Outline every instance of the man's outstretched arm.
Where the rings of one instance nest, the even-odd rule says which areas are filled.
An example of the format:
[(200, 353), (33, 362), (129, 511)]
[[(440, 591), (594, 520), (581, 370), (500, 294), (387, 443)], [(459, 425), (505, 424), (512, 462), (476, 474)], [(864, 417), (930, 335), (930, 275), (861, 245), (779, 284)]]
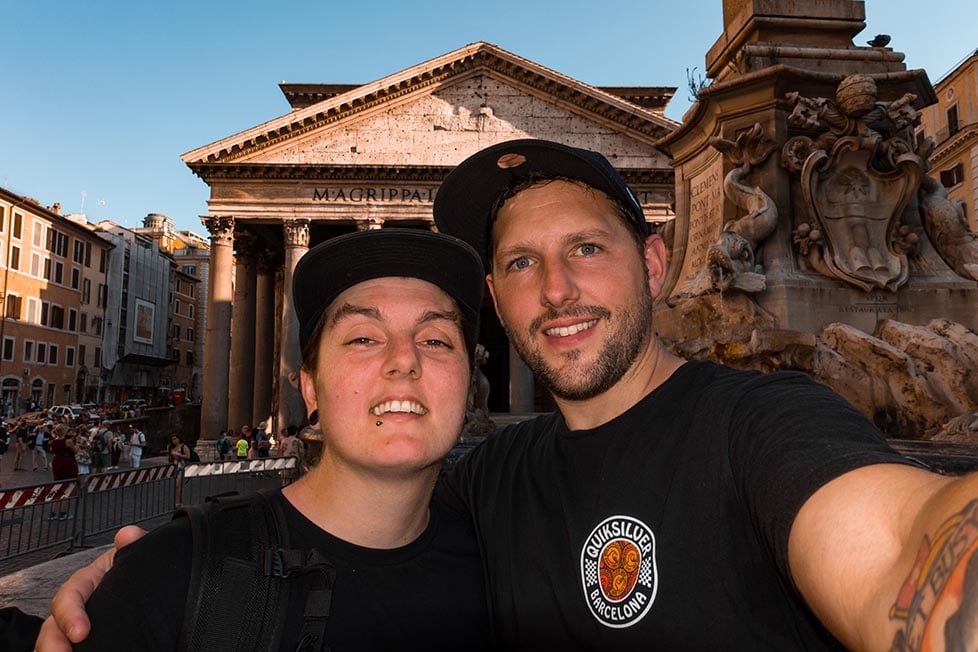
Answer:
[(120, 549), (144, 536), (146, 531), (136, 526), (127, 526), (120, 529), (114, 537), (114, 547), (108, 550), (84, 567), (75, 572), (58, 590), (51, 602), (51, 613), (42, 626), (36, 645), (36, 652), (71, 652), (73, 643), (79, 643), (87, 637), (90, 631), (90, 623), (84, 606), (112, 565), (115, 553)]
[(904, 465), (875, 465), (851, 471), (821, 487), (803, 506), (790, 533), (789, 558), (793, 579), (807, 602), (827, 627), (852, 650), (908, 651), (978, 650), (978, 474), (951, 478)]

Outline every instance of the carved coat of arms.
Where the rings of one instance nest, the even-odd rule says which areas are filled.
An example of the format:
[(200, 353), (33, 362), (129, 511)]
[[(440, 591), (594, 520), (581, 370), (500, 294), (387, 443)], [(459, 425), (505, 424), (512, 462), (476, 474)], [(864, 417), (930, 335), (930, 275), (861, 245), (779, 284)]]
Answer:
[(905, 283), (909, 275), (908, 255), (915, 254), (919, 237), (901, 223), (901, 216), (919, 187), (930, 143), (914, 137), (912, 126), (920, 117), (912, 107), (915, 96), (908, 93), (895, 102), (877, 102), (875, 81), (863, 75), (851, 75), (839, 85), (836, 101), (821, 98), (809, 99), (792, 92), (788, 97), (795, 107), (788, 120), (795, 125), (823, 132), (816, 138), (798, 136), (788, 140), (782, 151), (782, 163), (790, 170), (799, 173), (801, 188), (811, 221), (799, 224), (794, 233), (794, 241), (801, 256), (817, 271), (868, 291), (877, 288), (893, 291)]

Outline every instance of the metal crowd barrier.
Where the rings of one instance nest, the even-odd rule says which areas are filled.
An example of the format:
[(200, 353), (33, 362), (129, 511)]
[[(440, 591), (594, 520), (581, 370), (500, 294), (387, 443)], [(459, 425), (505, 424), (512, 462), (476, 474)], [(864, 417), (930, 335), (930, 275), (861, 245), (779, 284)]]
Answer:
[(232, 491), (245, 492), (286, 485), (298, 478), (300, 466), (296, 457), (227, 462), (205, 462), (186, 465), (182, 470), (173, 465), (126, 469), (84, 476), (75, 480), (9, 488), (0, 491), (0, 561), (50, 548), (61, 547), (67, 552), (74, 548), (86, 546), (86, 538), (170, 514), (178, 504), (196, 504), (204, 502), (207, 497)]

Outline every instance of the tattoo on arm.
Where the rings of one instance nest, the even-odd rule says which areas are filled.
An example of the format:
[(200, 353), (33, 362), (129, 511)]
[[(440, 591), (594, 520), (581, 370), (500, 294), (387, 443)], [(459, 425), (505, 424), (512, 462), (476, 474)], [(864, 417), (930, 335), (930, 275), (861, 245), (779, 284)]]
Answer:
[(947, 519), (931, 537), (924, 536), (915, 563), (890, 610), (890, 618), (899, 622), (900, 628), (893, 640), (890, 652), (921, 652), (944, 649), (948, 652), (962, 652), (978, 649), (978, 554), (978, 500), (973, 500), (960, 512)]

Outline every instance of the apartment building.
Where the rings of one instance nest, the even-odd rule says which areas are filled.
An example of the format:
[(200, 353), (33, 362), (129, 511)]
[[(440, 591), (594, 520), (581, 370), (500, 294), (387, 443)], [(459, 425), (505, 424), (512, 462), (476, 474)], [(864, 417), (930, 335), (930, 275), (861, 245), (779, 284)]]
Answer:
[(939, 102), (922, 110), (922, 131), (936, 140), (936, 147), (930, 158), (933, 167), (929, 174), (940, 181), (947, 190), (950, 197), (962, 201), (971, 231), (978, 231), (978, 155), (978, 50), (976, 50), (933, 86)]
[(88, 225), (61, 215), (59, 205), (44, 208), (36, 200), (0, 188), (0, 365), (0, 409), (5, 414), (21, 413), (34, 405), (46, 407), (59, 403), (94, 400), (98, 393), (100, 375), (99, 360), (108, 255), (112, 247)]

